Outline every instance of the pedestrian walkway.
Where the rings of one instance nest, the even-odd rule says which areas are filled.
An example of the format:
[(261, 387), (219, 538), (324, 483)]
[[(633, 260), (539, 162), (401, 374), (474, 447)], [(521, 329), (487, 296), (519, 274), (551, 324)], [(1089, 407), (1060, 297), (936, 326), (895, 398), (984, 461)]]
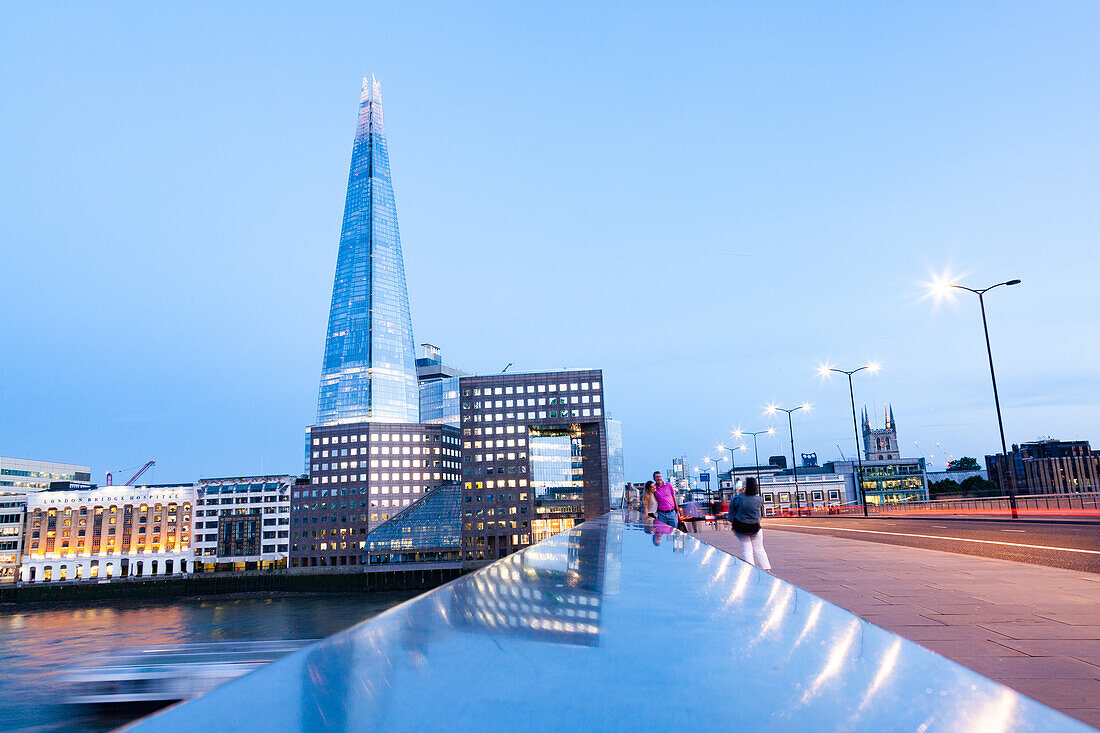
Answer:
[[(788, 531), (768, 526), (765, 543), (776, 575), (1022, 693), (1100, 729), (1100, 575), (953, 553)], [(696, 537), (739, 557), (739, 545), (732, 531), (701, 528)]]

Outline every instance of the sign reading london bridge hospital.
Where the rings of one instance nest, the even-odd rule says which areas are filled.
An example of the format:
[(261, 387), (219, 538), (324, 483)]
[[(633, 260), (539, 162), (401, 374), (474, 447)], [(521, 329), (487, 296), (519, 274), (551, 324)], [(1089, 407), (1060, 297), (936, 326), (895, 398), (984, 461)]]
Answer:
[(192, 569), (192, 513), (196, 498), (195, 485), (188, 484), (173, 486), (113, 486), (81, 490), (46, 491), (28, 495), (26, 515), (24, 550), (19, 577), (25, 582), (48, 582), (133, 576), (155, 576), (183, 574)]

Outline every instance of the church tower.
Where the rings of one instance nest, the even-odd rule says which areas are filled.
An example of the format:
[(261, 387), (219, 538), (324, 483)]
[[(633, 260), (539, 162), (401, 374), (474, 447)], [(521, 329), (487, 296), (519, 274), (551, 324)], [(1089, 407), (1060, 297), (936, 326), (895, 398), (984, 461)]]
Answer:
[(862, 412), (863, 424), (864, 460), (900, 460), (900, 451), (898, 445), (896, 427), (892, 406), (888, 406), (885, 410), (885, 427), (881, 429), (873, 428), (870, 423), (869, 414), (865, 405)]

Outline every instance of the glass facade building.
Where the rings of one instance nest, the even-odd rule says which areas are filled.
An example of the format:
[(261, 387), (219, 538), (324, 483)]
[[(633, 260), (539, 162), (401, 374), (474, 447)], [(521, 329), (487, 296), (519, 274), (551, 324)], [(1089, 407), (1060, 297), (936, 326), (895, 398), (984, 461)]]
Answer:
[(371, 565), (393, 562), (416, 562), (458, 560), (461, 535), (461, 517), (462, 489), (460, 484), (456, 482), (442, 485), (368, 534), (368, 541)]
[(384, 124), (380, 83), (364, 79), (352, 156), (318, 398), (317, 425), (332, 425), (364, 422), (415, 423), (419, 420), (419, 395), (411, 319)]
[(448, 377), (429, 381), (421, 381), (419, 394), (421, 422), (428, 424), (440, 424), (458, 426), (461, 419), (459, 392), (459, 377)]

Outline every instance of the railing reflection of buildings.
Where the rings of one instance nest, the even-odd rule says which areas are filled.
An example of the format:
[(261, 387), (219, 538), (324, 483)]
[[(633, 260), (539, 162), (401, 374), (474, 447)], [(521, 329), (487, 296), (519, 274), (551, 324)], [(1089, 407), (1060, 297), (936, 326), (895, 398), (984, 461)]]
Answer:
[(470, 579), (477, 593), (455, 597), (452, 612), (458, 628), (500, 634), (515, 635), (539, 641), (590, 646), (598, 645), (604, 593), (617, 591), (620, 574), (618, 549), (608, 546), (622, 541), (621, 527), (615, 532), (606, 532), (601, 528), (581, 525), (521, 554), (513, 555), (489, 567)]

